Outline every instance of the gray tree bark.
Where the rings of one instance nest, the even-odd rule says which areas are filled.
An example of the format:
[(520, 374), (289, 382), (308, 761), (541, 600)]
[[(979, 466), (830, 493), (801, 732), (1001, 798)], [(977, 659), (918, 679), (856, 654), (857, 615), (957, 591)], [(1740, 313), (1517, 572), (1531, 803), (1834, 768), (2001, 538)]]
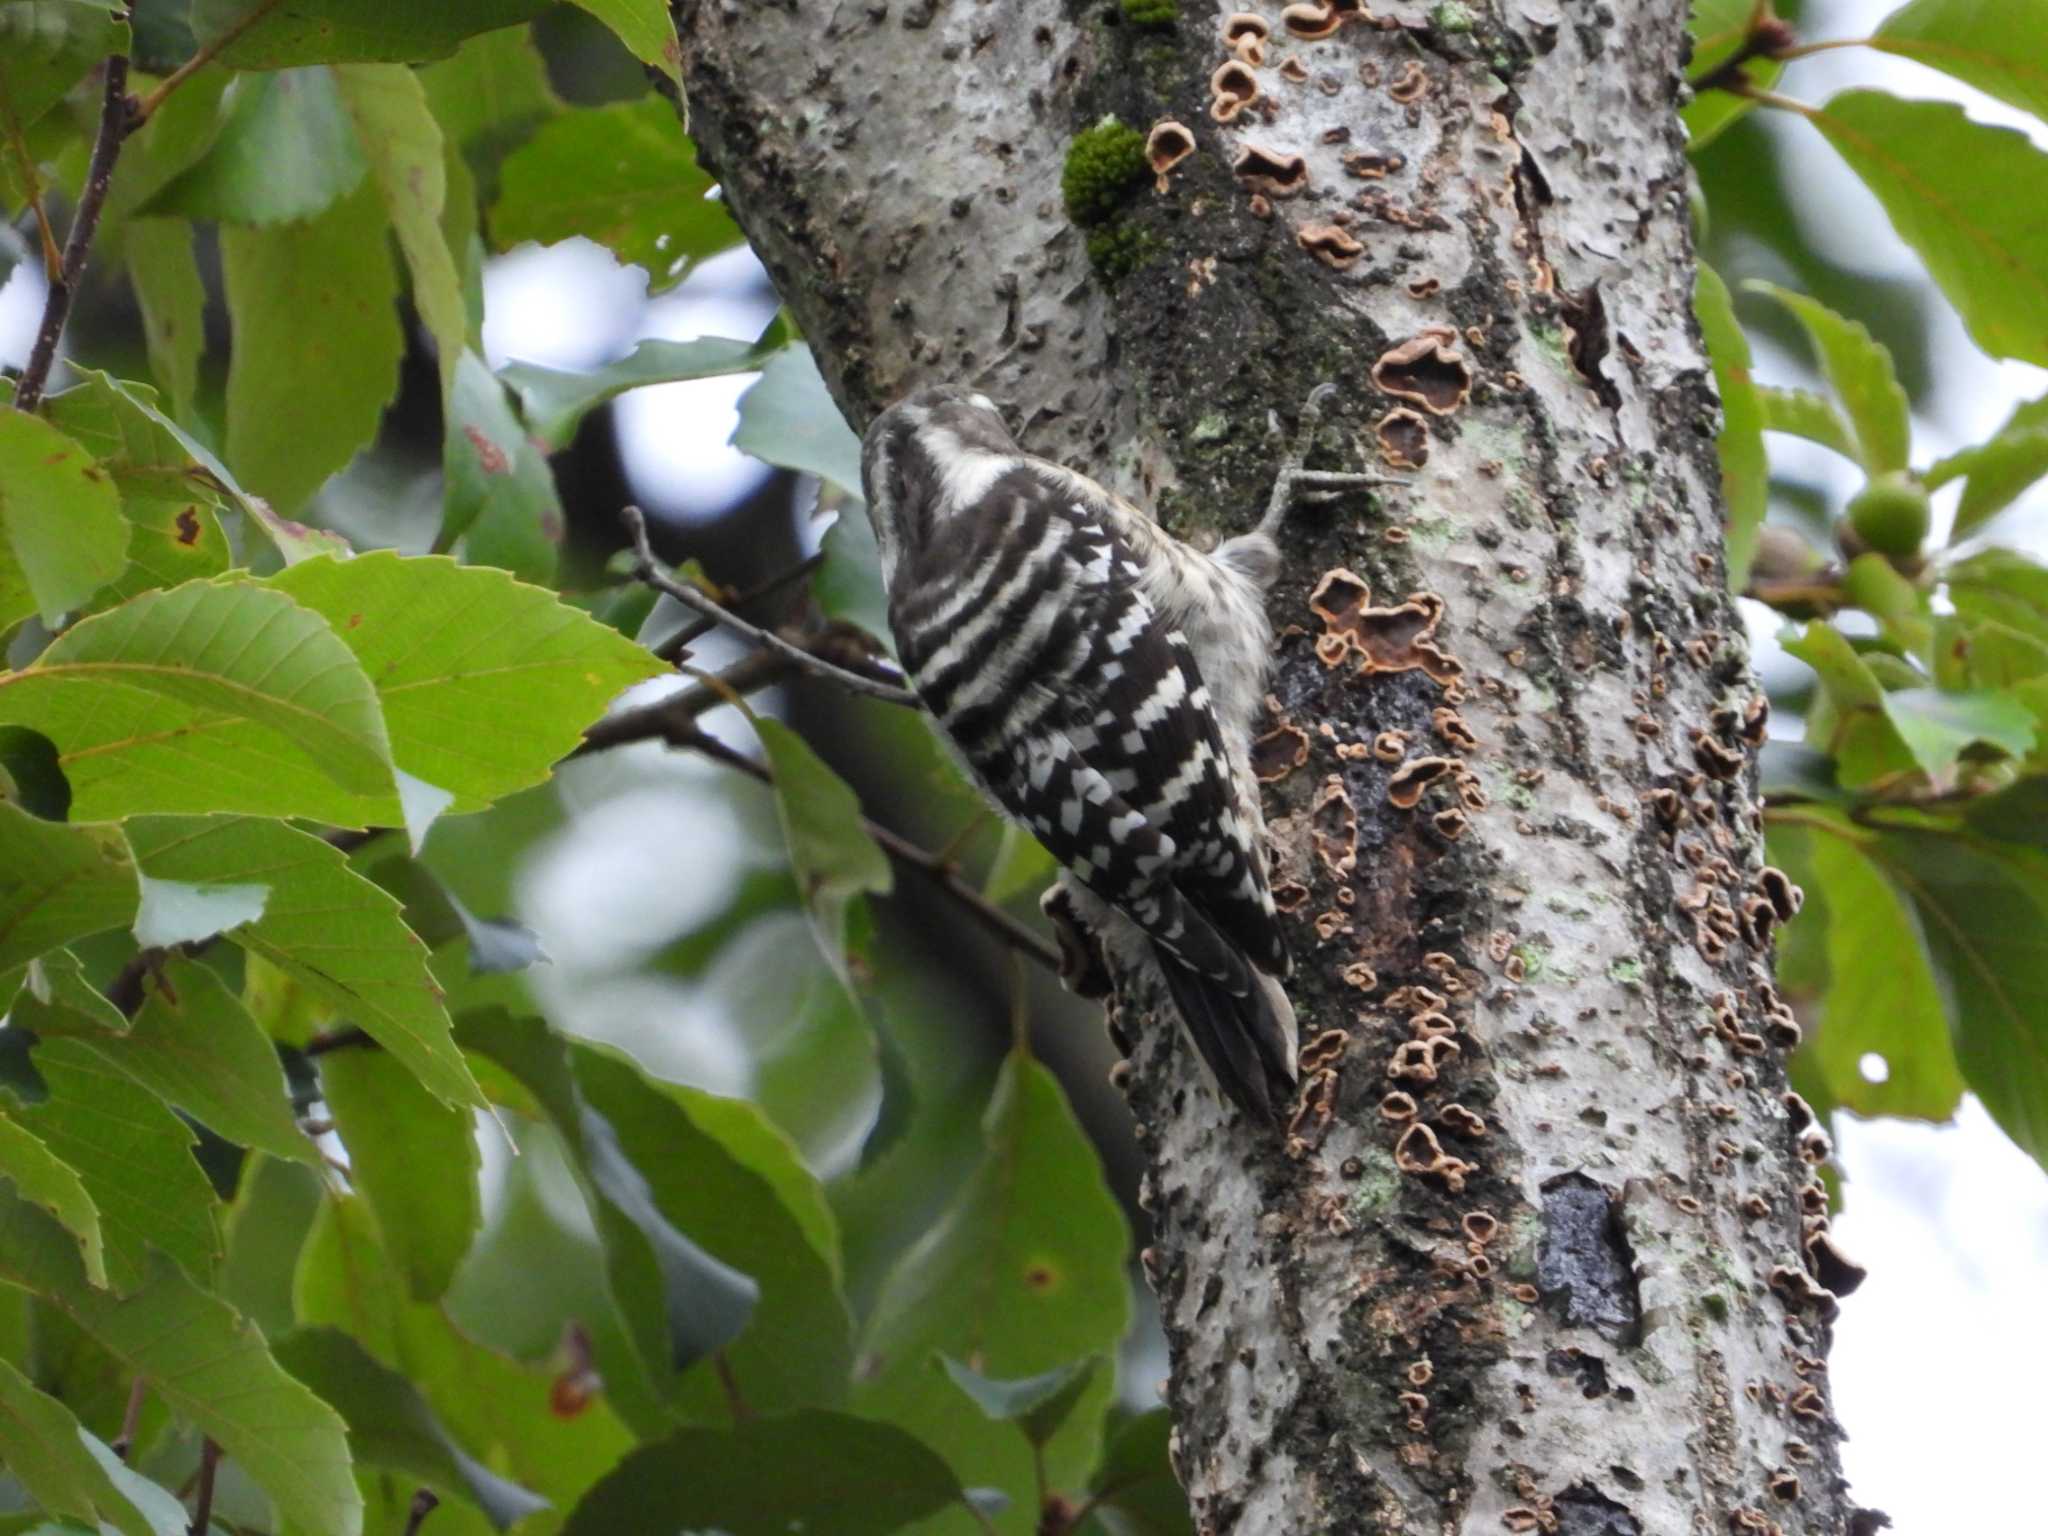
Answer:
[[(1213, 538), (1249, 524), (1309, 387), (1339, 384), (1316, 465), (1407, 469), (1409, 489), (1297, 516), (1273, 612), (1280, 639), (1269, 733), (1257, 744), (1280, 892), (1297, 919), (1304, 1093), (1286, 1139), (1220, 1111), (1182, 1040), (1127, 994), (1120, 1012), (1155, 1235), (1144, 1256), (1171, 1344), (1177, 1466), (1201, 1532), (1840, 1532), (1851, 1527), (1824, 1370), (1836, 1264), (1813, 1166), (1826, 1150), (1787, 1095), (1781, 1056), (1797, 1031), (1769, 985), (1771, 931), (1798, 896), (1763, 864), (1752, 760), (1764, 714), (1725, 582), (1712, 378), (1696, 326), (1681, 128), (1684, 0), (1511, 0), (1262, 6), (1245, 22), (1203, 3), (952, 0), (678, 0), (695, 134), (853, 423), (921, 382), (967, 382), (1014, 407), (1028, 445), (1132, 494), (1184, 537)], [(1079, 229), (1062, 203), (1061, 172), (1077, 135), (1109, 114), (1143, 133), (1177, 122), (1195, 149)]]

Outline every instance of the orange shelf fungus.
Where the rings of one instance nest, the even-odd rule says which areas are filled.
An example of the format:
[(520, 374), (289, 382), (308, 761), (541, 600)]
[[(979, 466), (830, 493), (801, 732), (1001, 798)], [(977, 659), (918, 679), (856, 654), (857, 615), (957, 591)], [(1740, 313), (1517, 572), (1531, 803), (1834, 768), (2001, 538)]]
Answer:
[(1468, 401), (1474, 377), (1470, 367), (1456, 348), (1457, 332), (1448, 326), (1430, 326), (1381, 355), (1372, 369), (1373, 384), (1389, 395), (1416, 403), (1435, 416), (1450, 416)]

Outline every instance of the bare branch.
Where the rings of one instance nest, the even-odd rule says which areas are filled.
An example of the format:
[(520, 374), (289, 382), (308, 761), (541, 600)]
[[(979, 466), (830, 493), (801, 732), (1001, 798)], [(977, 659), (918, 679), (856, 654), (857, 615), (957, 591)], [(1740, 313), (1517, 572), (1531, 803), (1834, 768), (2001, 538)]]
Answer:
[[(824, 557), (822, 552), (810, 556), (791, 567), (766, 578), (744, 592), (732, 596), (727, 606), (734, 611), (743, 610), (753, 603), (810, 574), (822, 565)], [(684, 627), (674, 636), (652, 649), (656, 655), (670, 662), (678, 660), (690, 644), (718, 626), (719, 620), (709, 617), (700, 617)]]
[(122, 143), (134, 126), (133, 107), (127, 91), (128, 55), (115, 53), (106, 60), (102, 111), (86, 177), (75, 209), (59, 272), (50, 281), (38, 330), (29, 358), (15, 390), (14, 407), (32, 413), (42, 400), (71, 304), (82, 276)]
[(636, 506), (624, 507), (621, 514), (631, 537), (636, 557), (635, 577), (676, 600), (701, 616), (723, 626), (755, 644), (789, 658), (799, 669), (829, 680), (855, 694), (913, 708), (920, 706), (916, 695), (907, 688), (875, 680), (815, 656), (803, 647), (734, 615), (697, 588), (669, 577), (661, 570), (649, 543), (644, 515)]
[(247, 31), (277, 8), (282, 0), (262, 0), (219, 36), (201, 47), (160, 82), (136, 107), (131, 127), (138, 127), (149, 119), (169, 95), (236, 41)]

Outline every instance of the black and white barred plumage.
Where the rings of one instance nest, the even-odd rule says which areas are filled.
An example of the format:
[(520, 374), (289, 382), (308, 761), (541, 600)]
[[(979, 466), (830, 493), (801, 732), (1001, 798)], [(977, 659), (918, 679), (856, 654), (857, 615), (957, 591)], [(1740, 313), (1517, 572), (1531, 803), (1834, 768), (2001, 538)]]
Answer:
[(1093, 929), (1128, 961), (1155, 961), (1191, 1037), (1225, 1093), (1248, 1112), (1270, 1119), (1283, 1107), (1294, 1077), (1293, 1016), (1278, 982), (1291, 966), (1264, 872), (1257, 790), (1245, 759), (1252, 718), (1263, 691), (1270, 641), (1262, 596), (1277, 566), (1277, 550), (1263, 532), (1230, 541), (1209, 557), (1171, 538), (1140, 510), (1072, 471), (1022, 452), (987, 398), (948, 387), (915, 393), (878, 416), (864, 440), (863, 473), (901, 661), (936, 722), (986, 791), (1037, 836), (1066, 869), (1063, 882)]

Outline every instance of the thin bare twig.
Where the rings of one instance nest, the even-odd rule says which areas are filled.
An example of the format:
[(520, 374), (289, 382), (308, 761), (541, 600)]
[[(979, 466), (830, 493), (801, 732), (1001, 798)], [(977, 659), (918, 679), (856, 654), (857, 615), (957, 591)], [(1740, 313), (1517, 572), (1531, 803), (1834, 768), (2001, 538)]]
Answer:
[(676, 581), (662, 571), (649, 543), (644, 515), (637, 507), (627, 505), (621, 514), (632, 540), (636, 558), (635, 577), (669, 596), (701, 616), (722, 625), (755, 644), (786, 656), (801, 670), (829, 680), (855, 694), (909, 707), (919, 707), (917, 696), (907, 688), (875, 680), (822, 659), (773, 632), (743, 620), (688, 583)]
[(189, 1536), (206, 1536), (210, 1528), (216, 1469), (221, 1455), (221, 1448), (212, 1437), (208, 1435), (202, 1443), (194, 1512)]
[[(889, 856), (933, 882), (992, 936), (1057, 973), (1061, 967), (1057, 948), (998, 907), (962, 879), (950, 861), (863, 817), (862, 828)], [(768, 785), (774, 783), (770, 770), (688, 722), (676, 722), (676, 728), (664, 738), (674, 746), (694, 751)]]
[(63, 253), (61, 268), (48, 285), (43, 313), (33, 347), (15, 391), (14, 407), (33, 413), (43, 397), (69, 311), (82, 276), (122, 143), (133, 128), (133, 105), (127, 92), (128, 56), (117, 52), (107, 57), (101, 116), (85, 180), (77, 203)]
[(225, 32), (200, 48), (167, 76), (137, 105), (133, 121), (135, 127), (147, 121), (169, 95), (236, 41), (248, 30), (277, 8), (282, 0), (264, 0), (240, 18)]
[[(744, 592), (734, 595), (726, 605), (731, 611), (739, 611), (812, 573), (822, 565), (824, 557), (821, 552), (810, 556), (791, 567), (766, 578)], [(651, 649), (663, 660), (675, 662), (691, 644), (716, 627), (720, 621), (710, 617), (701, 617), (684, 626), (677, 634)]]
[(754, 1414), (740, 1387), (725, 1350), (719, 1349), (712, 1353), (712, 1364), (730, 1413), (736, 1425), (750, 1421)]
[(139, 1428), (140, 1417), (147, 1398), (148, 1385), (146, 1377), (138, 1373), (132, 1381), (119, 1432), (110, 1447), (121, 1460), (126, 1461), (131, 1453)]
[(440, 1499), (431, 1489), (423, 1487), (416, 1491), (410, 1504), (404, 1536), (416, 1536), (426, 1517), (439, 1507)]

